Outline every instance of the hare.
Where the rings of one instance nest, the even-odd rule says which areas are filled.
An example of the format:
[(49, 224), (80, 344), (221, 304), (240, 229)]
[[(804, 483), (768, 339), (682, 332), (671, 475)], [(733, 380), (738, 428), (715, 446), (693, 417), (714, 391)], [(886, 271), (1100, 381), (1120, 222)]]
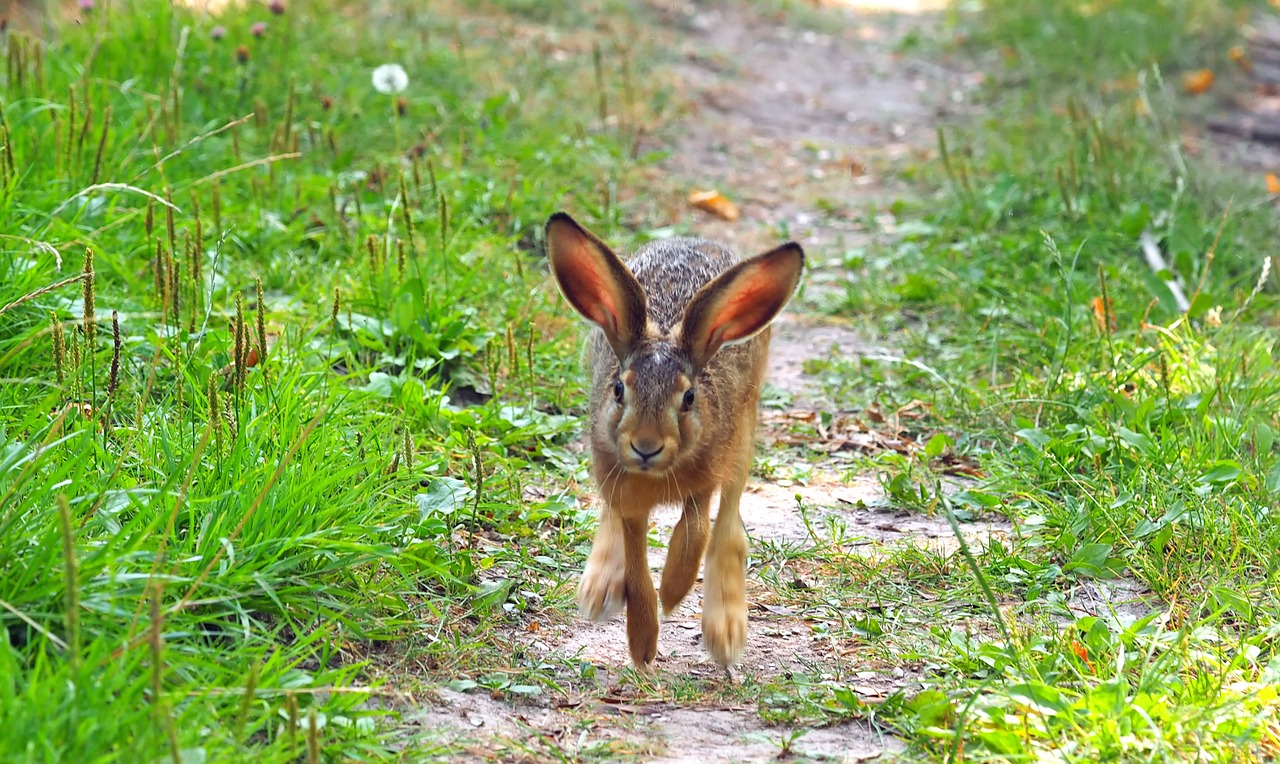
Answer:
[[(708, 239), (672, 238), (644, 245), (625, 263), (603, 242), (561, 211), (546, 224), (547, 250), (553, 276), (571, 307), (596, 326), (589, 341), (591, 470), (603, 501), (598, 531), (578, 588), (578, 603), (585, 615), (598, 622), (614, 616), (625, 603), (628, 644), (634, 665), (647, 670), (657, 655), (658, 599), (669, 614), (692, 589), (705, 548), (706, 566), (702, 624), (704, 644), (715, 661), (726, 670), (740, 658), (748, 635), (745, 590), (747, 539), (739, 514), (739, 501), (749, 475), (760, 389), (766, 368), (770, 324), (796, 289), (805, 263), (802, 248), (793, 242), (741, 262), (725, 247)], [(661, 504), (681, 504), (683, 511), (671, 537), (658, 595), (653, 588), (647, 557), (647, 534), (651, 509)], [(710, 521), (710, 499), (718, 489), (721, 497), (713, 530)]]

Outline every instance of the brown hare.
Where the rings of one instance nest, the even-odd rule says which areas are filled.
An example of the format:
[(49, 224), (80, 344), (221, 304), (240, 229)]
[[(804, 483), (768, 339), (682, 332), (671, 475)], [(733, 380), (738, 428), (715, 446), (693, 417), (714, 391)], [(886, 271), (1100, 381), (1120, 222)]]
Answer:
[[(671, 537), (659, 597), (667, 614), (690, 592), (706, 549), (702, 627), (705, 646), (719, 666), (727, 668), (739, 660), (748, 634), (745, 589), (747, 541), (738, 506), (750, 469), (760, 389), (766, 369), (770, 323), (788, 301), (800, 279), (805, 259), (801, 247), (792, 242), (742, 262), (718, 242), (675, 237), (646, 244), (625, 263), (603, 242), (564, 213), (556, 213), (546, 224), (549, 263), (561, 292), (576, 310), (595, 325), (589, 345), (592, 472), (603, 501), (597, 534), (578, 588), (578, 604), (590, 619), (605, 620), (625, 606), (628, 643), (635, 666), (648, 669), (656, 657), (659, 628), (657, 602), (647, 558), (650, 511), (657, 505), (678, 504), (684, 509)], [(718, 489), (721, 496), (714, 530), (710, 522), (710, 499)]]

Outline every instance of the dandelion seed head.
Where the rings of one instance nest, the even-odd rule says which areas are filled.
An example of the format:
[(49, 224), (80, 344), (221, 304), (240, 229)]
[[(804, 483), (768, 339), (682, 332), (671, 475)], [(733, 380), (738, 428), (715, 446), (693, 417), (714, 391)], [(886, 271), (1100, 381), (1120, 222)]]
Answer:
[(403, 67), (398, 64), (384, 64), (374, 69), (372, 76), (372, 82), (375, 90), (383, 94), (397, 94), (406, 89), (409, 83), (408, 76)]

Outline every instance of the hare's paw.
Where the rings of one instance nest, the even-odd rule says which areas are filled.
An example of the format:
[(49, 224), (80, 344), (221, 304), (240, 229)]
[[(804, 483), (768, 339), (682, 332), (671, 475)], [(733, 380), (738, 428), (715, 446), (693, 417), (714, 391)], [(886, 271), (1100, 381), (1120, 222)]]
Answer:
[(629, 649), (634, 666), (643, 672), (649, 671), (657, 657), (659, 628), (656, 595), (650, 582), (646, 581), (634, 587), (634, 597), (631, 590), (628, 591), (627, 614), (626, 623)]
[(722, 537), (720, 544), (713, 541), (707, 557), (702, 625), (705, 646), (715, 661), (722, 667), (727, 668), (737, 662), (743, 651), (747, 636), (747, 610), (745, 593), (746, 543), (745, 535), (738, 533)]
[(593, 559), (588, 564), (579, 582), (577, 600), (582, 613), (591, 620), (601, 622), (611, 619), (621, 611), (625, 601), (624, 592), (624, 569), (622, 565), (611, 564)]
[(702, 620), (704, 642), (708, 651), (717, 664), (726, 668), (736, 663), (741, 657), (747, 639), (747, 612), (745, 602), (736, 602), (732, 603), (707, 601), (704, 606), (704, 612)]

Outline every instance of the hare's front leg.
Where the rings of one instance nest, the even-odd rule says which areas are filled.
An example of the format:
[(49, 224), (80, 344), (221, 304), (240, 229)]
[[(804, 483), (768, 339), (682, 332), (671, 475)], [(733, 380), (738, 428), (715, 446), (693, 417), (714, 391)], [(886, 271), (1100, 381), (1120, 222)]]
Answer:
[(625, 595), (627, 610), (626, 619), (628, 642), (632, 659), (637, 668), (647, 669), (656, 658), (659, 627), (657, 608), (657, 595), (653, 585), (648, 562), (648, 529), (649, 511), (626, 515), (622, 518), (625, 556)]
[(621, 611), (625, 598), (625, 564), (622, 520), (616, 508), (605, 502), (600, 510), (600, 522), (589, 558), (578, 586), (577, 599), (581, 610), (590, 619), (598, 622), (608, 620)]
[(678, 606), (691, 589), (696, 579), (710, 531), (710, 492), (704, 494), (692, 495), (685, 499), (682, 514), (674, 529), (670, 541), (659, 593), (664, 612), (669, 613)]
[(745, 597), (745, 575), (748, 547), (746, 534), (739, 513), (739, 502), (745, 486), (748, 468), (745, 463), (722, 487), (718, 511), (707, 552), (702, 627), (705, 645), (716, 663), (726, 668), (738, 661), (745, 645), (747, 633), (747, 611)]

